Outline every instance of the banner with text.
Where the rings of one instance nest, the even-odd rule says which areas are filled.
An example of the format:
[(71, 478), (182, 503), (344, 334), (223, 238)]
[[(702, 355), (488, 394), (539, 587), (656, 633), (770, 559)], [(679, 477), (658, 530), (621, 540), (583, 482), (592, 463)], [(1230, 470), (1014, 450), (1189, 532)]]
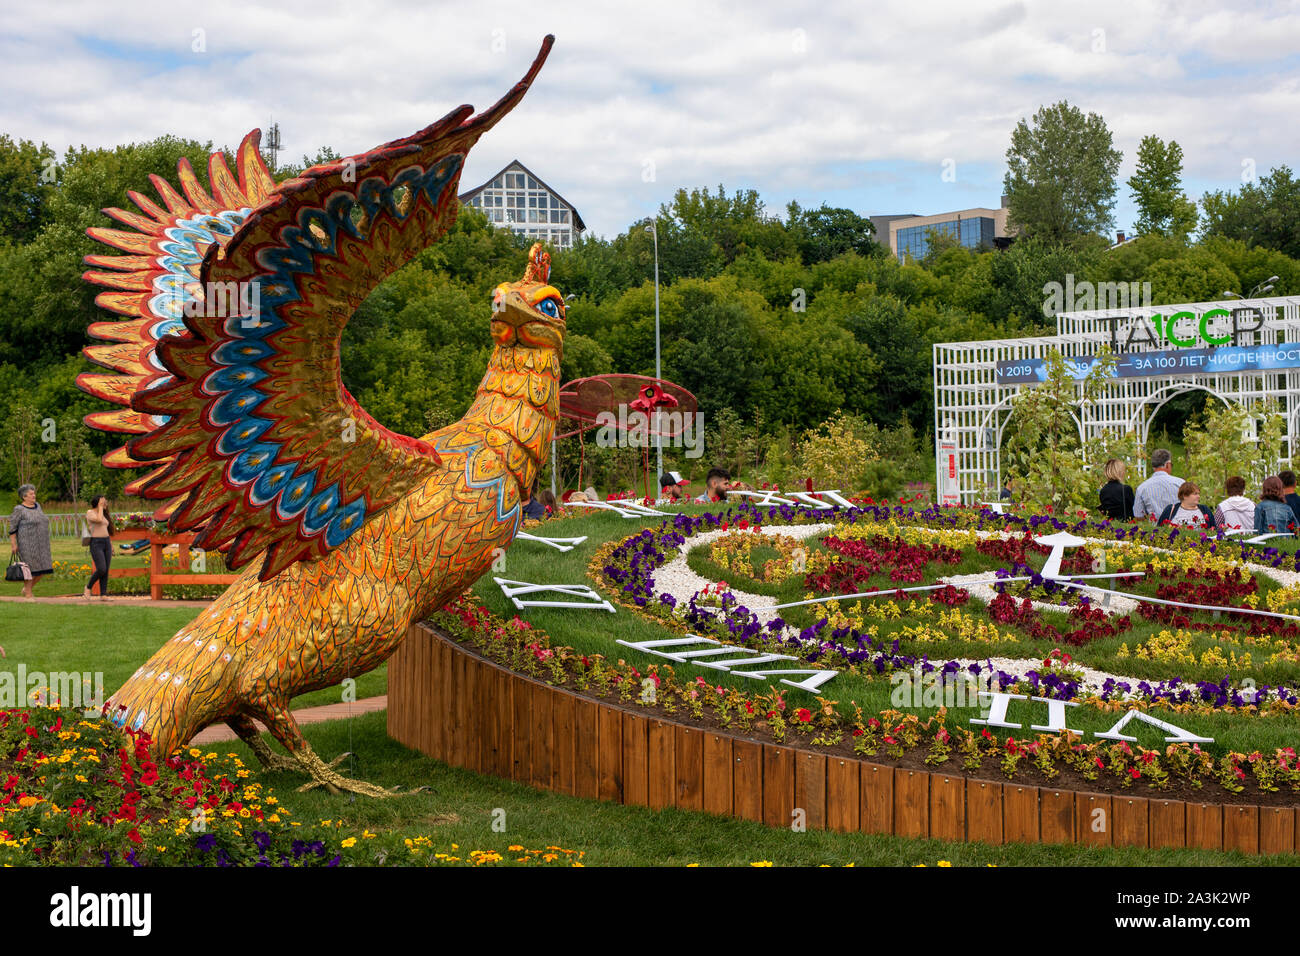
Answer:
[[(1222, 347), (1118, 354), (1114, 376), (1128, 378), (1177, 374), (1197, 375), (1228, 374), (1300, 367), (1300, 342), (1252, 347)], [(1047, 373), (1045, 359), (1023, 359), (996, 363), (997, 383), (1001, 385), (1030, 384), (1046, 381)], [(1067, 356), (1065, 360), (1070, 374), (1077, 380), (1085, 379), (1098, 360), (1096, 356)]]

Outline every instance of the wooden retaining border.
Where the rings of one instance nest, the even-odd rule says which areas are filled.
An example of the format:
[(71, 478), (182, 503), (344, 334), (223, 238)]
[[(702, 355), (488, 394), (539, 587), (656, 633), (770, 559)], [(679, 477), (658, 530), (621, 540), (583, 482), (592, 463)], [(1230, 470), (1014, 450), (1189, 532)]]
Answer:
[(657, 808), (675, 807), (748, 819), (780, 827), (791, 826), (795, 809), (802, 810), (807, 828), (991, 843), (1075, 843), (1088, 845), (1219, 849), (1261, 854), (1296, 852), (1300, 808), (1187, 803), (1179, 800), (1083, 792), (969, 778), (959, 774), (890, 767), (857, 758), (750, 740), (712, 729), (693, 727), (584, 696), (511, 672), (421, 624), (415, 624), (388, 664), (387, 731), (398, 742), (452, 765), (575, 796)]

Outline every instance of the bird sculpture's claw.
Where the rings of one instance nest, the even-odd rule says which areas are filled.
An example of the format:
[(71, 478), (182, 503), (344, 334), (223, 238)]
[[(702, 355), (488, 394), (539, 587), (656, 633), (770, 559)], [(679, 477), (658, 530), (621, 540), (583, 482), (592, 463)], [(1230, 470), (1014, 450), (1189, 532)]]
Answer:
[(385, 798), (397, 795), (397, 789), (386, 789), (366, 782), (349, 779), (336, 772), (333, 768), (351, 753), (341, 754), (328, 764), (324, 763), (309, 747), (296, 752), (299, 768), (304, 770), (312, 777), (311, 781), (298, 788), (296, 792), (305, 792), (318, 787), (323, 787), (333, 794), (348, 792), (375, 798)]

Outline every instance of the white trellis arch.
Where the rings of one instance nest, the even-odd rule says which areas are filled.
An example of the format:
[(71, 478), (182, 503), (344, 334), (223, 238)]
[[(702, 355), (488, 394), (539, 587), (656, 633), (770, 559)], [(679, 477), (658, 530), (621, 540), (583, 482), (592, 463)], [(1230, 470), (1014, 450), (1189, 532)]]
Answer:
[[(1004, 382), (998, 368), (1023, 362), (1028, 367), (1057, 349), (1066, 357), (1087, 358), (1109, 344), (1128, 366), (1108, 384), (1097, 402), (1080, 410), (1076, 418), (1081, 440), (1133, 430), (1143, 442), (1155, 411), (1176, 394), (1203, 389), (1226, 404), (1236, 403), (1251, 407), (1269, 398), (1277, 401), (1286, 421), (1284, 456), (1290, 461), (1300, 432), (1300, 367), (1223, 369), (1225, 358), (1267, 347), (1300, 344), (1300, 296), (1067, 312), (1057, 314), (1057, 335), (934, 344), (935, 440), (955, 443), (955, 487), (963, 503), (971, 503), (1002, 483), (1000, 452), (1010, 401), (1025, 385)], [(1179, 335), (1205, 336), (1192, 347), (1156, 341), (1166, 334), (1174, 336), (1176, 324), (1191, 319), (1193, 329), (1177, 326)], [(1217, 371), (1179, 370), (1179, 364), (1197, 360), (1220, 360)], [(1140, 361), (1173, 363), (1174, 368), (1137, 370)], [(1142, 328), (1150, 340), (1134, 337)], [(1138, 471), (1145, 475), (1146, 462), (1138, 462)], [(1283, 350), (1294, 359), (1300, 352)]]
[(1160, 409), (1175, 397), (1192, 392), (1203, 392), (1217, 399), (1225, 405), (1231, 404), (1230, 399), (1211, 388), (1197, 384), (1183, 382), (1165, 385), (1152, 394), (1142, 406), (1135, 410), (1133, 419), (1128, 428), (1134, 431), (1140, 444), (1145, 445), (1149, 436), (1150, 427)]

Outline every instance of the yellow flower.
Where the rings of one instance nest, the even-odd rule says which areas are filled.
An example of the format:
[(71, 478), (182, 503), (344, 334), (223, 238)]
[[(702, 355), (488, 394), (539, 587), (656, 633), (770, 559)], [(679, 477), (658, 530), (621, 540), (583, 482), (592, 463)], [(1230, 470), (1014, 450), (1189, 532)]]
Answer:
[(940, 867), (952, 867), (952, 862), (944, 860), (940, 860), (937, 865)]
[(357, 841), (355, 837), (349, 837), (341, 842), (341, 846), (344, 848), (350, 848), (355, 845)]
[(750, 867), (772, 867), (773, 863), (770, 861), (757, 861), (755, 862), (751, 862)]

